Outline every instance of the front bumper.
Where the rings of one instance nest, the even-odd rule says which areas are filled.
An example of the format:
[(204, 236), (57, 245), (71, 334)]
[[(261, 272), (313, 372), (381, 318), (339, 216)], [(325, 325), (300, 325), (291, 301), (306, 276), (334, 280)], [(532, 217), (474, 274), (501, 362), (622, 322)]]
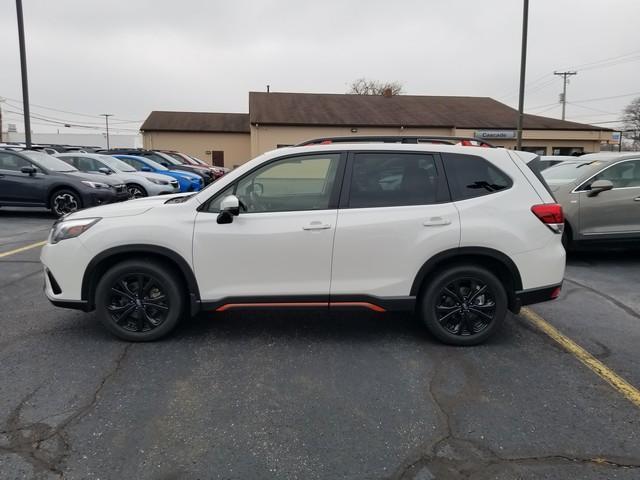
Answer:
[[(78, 238), (70, 238), (53, 245), (47, 242), (42, 249), (40, 259), (43, 265), (45, 273), (44, 293), (54, 305), (64, 306), (66, 308), (80, 308), (82, 301), (82, 283), (84, 273), (91, 259), (91, 255)], [(73, 307), (69, 305), (78, 305)]]
[(82, 194), (83, 208), (93, 207), (105, 204), (118, 202), (128, 200), (129, 196), (128, 192), (121, 192), (117, 193), (112, 190), (102, 190), (96, 189), (88, 192), (86, 191)]

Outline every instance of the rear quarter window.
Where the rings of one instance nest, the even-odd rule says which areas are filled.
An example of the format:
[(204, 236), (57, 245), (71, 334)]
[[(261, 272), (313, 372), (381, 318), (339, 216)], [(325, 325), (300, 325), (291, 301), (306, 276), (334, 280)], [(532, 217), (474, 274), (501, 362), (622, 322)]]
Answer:
[(491, 163), (481, 157), (473, 155), (455, 154), (443, 154), (443, 161), (447, 178), (453, 201), (464, 200), (492, 194), (511, 188), (513, 184), (511, 178)]

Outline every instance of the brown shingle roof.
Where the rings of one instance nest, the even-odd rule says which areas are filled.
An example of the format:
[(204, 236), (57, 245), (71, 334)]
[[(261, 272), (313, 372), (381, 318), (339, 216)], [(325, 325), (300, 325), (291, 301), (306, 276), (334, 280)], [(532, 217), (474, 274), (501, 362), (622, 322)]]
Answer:
[[(401, 95), (390, 97), (341, 94), (279, 93), (250, 92), (249, 101), (250, 123), (255, 124), (332, 126), (336, 125), (360, 127), (446, 127), (488, 129), (515, 129), (517, 121), (517, 110), (488, 97), (434, 96), (423, 96)], [(580, 130), (609, 130), (591, 125), (526, 114), (523, 127), (527, 129)]]
[(240, 133), (249, 133), (249, 115), (238, 113), (217, 113), (195, 112), (184, 112), (152, 111), (140, 128), (141, 131), (169, 131), (192, 132)]

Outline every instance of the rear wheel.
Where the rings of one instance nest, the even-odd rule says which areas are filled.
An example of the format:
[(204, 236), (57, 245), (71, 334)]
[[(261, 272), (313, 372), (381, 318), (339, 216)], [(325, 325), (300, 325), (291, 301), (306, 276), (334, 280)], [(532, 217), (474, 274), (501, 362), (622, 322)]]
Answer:
[(177, 325), (182, 315), (184, 304), (184, 295), (174, 271), (162, 264), (154, 261), (129, 260), (115, 265), (101, 278), (96, 291), (96, 311), (99, 319), (108, 330), (119, 338), (130, 341), (150, 341), (158, 339), (172, 331)]
[(460, 265), (446, 268), (435, 276), (423, 292), (420, 311), (422, 319), (432, 334), (441, 341), (452, 345), (467, 346), (482, 343), (498, 329), (506, 316), (507, 308), (507, 295), (504, 287), (497, 277), (485, 268), (471, 265), (467, 266)]
[(52, 211), (59, 217), (76, 211), (82, 208), (81, 200), (78, 194), (71, 190), (58, 190), (51, 195), (49, 205)]
[(134, 199), (137, 198), (147, 197), (148, 195), (145, 189), (139, 185), (135, 184), (128, 184), (127, 186), (127, 190), (129, 194), (130, 198)]

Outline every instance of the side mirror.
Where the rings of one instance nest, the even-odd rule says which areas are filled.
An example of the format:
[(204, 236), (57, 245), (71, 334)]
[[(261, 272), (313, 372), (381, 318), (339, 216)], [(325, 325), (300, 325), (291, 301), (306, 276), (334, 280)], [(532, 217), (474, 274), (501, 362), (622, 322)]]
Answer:
[(141, 169), (141, 171), (147, 172), (151, 172), (152, 171), (150, 167), (146, 166), (143, 166)]
[(99, 172), (106, 175), (110, 175), (112, 172), (111, 170), (105, 167), (102, 167), (98, 169)]
[(590, 190), (588, 194), (589, 197), (594, 197), (598, 195), (602, 192), (613, 189), (613, 183), (608, 180), (595, 180), (590, 186)]
[(26, 167), (22, 167), (20, 171), (25, 174), (30, 174), (28, 175), (33, 176), (37, 173), (37, 169), (35, 167), (31, 166), (24, 166)]
[(220, 206), (220, 212), (217, 218), (217, 224), (225, 224), (232, 223), (233, 217), (239, 215), (240, 209), (240, 202), (238, 198), (234, 195), (229, 195), (222, 199)]

